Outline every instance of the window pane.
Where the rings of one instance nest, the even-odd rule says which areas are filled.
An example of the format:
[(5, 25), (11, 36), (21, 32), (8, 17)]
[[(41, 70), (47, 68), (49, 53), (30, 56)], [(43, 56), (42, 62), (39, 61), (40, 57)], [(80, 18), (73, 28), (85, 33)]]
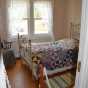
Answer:
[(49, 31), (51, 28), (51, 3), (48, 1), (36, 1), (34, 4), (34, 33), (37, 34), (45, 33), (49, 33)]
[(18, 20), (14, 20), (10, 22), (10, 34), (13, 36), (17, 35), (19, 33), (21, 35), (27, 35), (28, 33), (28, 29), (27, 31), (28, 27), (27, 22), (26, 20), (22, 21)]
[(28, 34), (28, 27), (27, 20), (22, 19), (27, 17), (27, 4), (26, 0), (13, 0), (10, 5), (9, 10), (8, 8), (9, 14), (9, 31), (10, 35), (13, 35), (11, 36), (16, 35), (19, 33), (20, 35), (24, 35)]
[(35, 34), (46, 33), (48, 33), (48, 28), (47, 30), (48, 26), (46, 22), (46, 19), (45, 21), (43, 20), (35, 20)]
[(27, 3), (24, 1), (19, 0), (17, 1), (18, 0), (13, 0), (11, 4), (9, 9), (9, 13), (12, 13), (8, 15), (10, 15), (10, 19), (14, 19), (12, 18), (17, 19), (22, 19), (23, 17), (27, 17)]

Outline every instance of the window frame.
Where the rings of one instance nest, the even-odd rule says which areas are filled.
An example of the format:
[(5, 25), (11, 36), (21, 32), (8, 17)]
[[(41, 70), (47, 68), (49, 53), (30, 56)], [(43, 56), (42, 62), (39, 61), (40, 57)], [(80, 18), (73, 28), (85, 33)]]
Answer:
[[(54, 4), (53, 6), (54, 0), (40, 0), (43, 1), (50, 1), (51, 3), (52, 9), (51, 13), (52, 11), (52, 15), (51, 26), (51, 30), (50, 28), (49, 33), (39, 34), (35, 34), (34, 31), (35, 30), (34, 27), (34, 20), (30, 18), (34, 18), (34, 10), (33, 3), (36, 1), (40, 1), (38, 0), (28, 0), (27, 9), (27, 14), (28, 18), (27, 16), (28, 28), (28, 35), (22, 35), (26, 37), (27, 37), (27, 36), (33, 40), (44, 40), (45, 41), (46, 40), (51, 41), (49, 40), (54, 40), (53, 29), (53, 8)], [(8, 38), (11, 38), (11, 35), (9, 35), (9, 29), (10, 31), (9, 26), (8, 28)], [(9, 6), (9, 2), (11, 2), (11, 0), (10, 0), (8, 1), (7, 2), (7, 8)], [(7, 26), (9, 25), (9, 21), (8, 23), (9, 19), (8, 17), (7, 18)], [(10, 16), (9, 15), (8, 10), (7, 11), (7, 16)], [(15, 39), (17, 36), (14, 36)], [(30, 19), (30, 20), (29, 21), (29, 19)]]
[[(34, 20), (30, 21), (33, 22), (32, 26), (33, 24), (33, 26), (29, 28), (33, 30), (30, 30), (30, 35), (31, 39), (35, 39), (33, 40), (38, 39), (42, 39), (46, 40), (48, 37), (48, 40), (54, 40), (53, 29), (53, 5), (54, 1), (52, 0), (40, 0), (43, 1), (50, 1), (51, 2), (52, 12), (51, 10), (52, 14), (51, 26), (52, 24), (50, 31), (49, 29), (49, 33), (45, 33), (41, 34), (43, 33), (39, 34), (35, 34), (34, 31), (35, 31), (34, 27)], [(32, 4), (31, 3), (32, 6), (30, 10), (33, 12), (31, 13), (30, 13), (33, 17), (34, 19), (34, 13), (33, 9), (34, 11), (34, 6), (33, 5), (35, 1), (40, 1), (38, 0), (30, 0)]]

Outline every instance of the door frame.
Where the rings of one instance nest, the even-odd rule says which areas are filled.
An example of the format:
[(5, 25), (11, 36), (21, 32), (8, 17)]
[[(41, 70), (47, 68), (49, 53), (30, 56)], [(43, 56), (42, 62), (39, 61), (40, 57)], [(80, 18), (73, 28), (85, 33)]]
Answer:
[(76, 88), (88, 88), (88, 0), (82, 0), (82, 10), (81, 21), (81, 25), (80, 40), (79, 51), (78, 62), (81, 62), (81, 68), (79, 73), (77, 70), (76, 74), (75, 87)]

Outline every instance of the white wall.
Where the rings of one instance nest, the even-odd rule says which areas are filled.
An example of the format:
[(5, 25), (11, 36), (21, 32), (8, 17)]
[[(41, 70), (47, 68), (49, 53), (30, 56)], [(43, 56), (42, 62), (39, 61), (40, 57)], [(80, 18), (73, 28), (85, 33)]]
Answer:
[(65, 25), (67, 27), (65, 27), (67, 31), (66, 34), (67, 37), (70, 37), (71, 28), (69, 27), (71, 27), (70, 24), (72, 22), (76, 23), (80, 23), (81, 21), (81, 16), (82, 4), (82, 0), (66, 0), (66, 8), (65, 9), (66, 13), (66, 17), (64, 18), (66, 18), (65, 22), (66, 20)]
[(72, 22), (76, 23), (80, 23), (81, 17), (81, 8), (82, 4), (81, 6), (82, 1), (80, 0), (55, 0), (54, 3), (54, 11), (53, 15), (54, 13), (53, 19), (54, 25), (53, 29), (55, 40), (62, 39), (63, 38), (70, 37), (70, 30), (71, 32), (70, 23)]
[(6, 5), (5, 0), (0, 0), (0, 35), (2, 39), (6, 39), (7, 38), (6, 27), (6, 12), (5, 3)]
[(65, 15), (65, 8), (64, 10), (65, 6), (65, 0), (55, 0), (54, 3), (54, 8), (53, 19), (54, 25), (53, 29), (55, 40), (57, 40), (65, 37), (64, 23)]

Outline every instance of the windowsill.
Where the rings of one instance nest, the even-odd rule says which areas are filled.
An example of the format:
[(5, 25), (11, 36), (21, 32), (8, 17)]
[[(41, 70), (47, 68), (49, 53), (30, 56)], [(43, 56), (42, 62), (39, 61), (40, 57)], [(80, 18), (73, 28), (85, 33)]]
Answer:
[(35, 35), (31, 35), (30, 37), (33, 42), (48, 42), (53, 41), (53, 39), (51, 35), (47, 34), (33, 34)]

